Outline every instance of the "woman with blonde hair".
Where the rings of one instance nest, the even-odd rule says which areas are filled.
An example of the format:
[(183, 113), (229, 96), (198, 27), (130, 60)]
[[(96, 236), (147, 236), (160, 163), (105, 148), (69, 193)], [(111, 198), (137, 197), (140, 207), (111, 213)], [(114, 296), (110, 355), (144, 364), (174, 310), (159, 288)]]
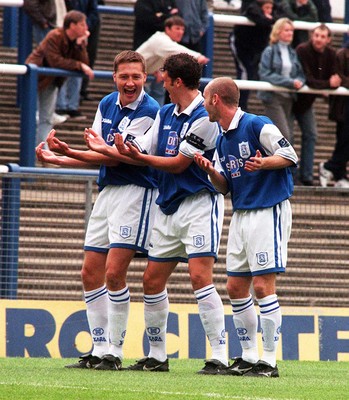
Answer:
[[(259, 77), (261, 81), (265, 81), (275, 85), (284, 87), (288, 89), (299, 89), (305, 84), (305, 78), (302, 67), (296, 52), (291, 46), (293, 38), (294, 28), (293, 22), (287, 18), (280, 18), (275, 22), (270, 35), (270, 45), (263, 51), (259, 65)], [(292, 143), (293, 141), (291, 116), (293, 103), (297, 95), (293, 92), (282, 92), (264, 91), (257, 94), (262, 101), (265, 107), (265, 113), (277, 126), (285, 137)]]

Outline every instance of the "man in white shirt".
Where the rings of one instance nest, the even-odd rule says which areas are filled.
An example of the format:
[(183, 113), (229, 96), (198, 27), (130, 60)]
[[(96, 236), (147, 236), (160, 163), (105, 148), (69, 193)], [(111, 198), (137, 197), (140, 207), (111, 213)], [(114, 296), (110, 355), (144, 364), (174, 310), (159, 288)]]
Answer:
[(185, 24), (183, 19), (178, 16), (169, 17), (165, 22), (165, 28), (164, 32), (159, 31), (154, 34), (136, 50), (139, 53), (145, 58), (148, 75), (154, 75), (155, 79), (150, 85), (149, 93), (153, 98), (159, 102), (160, 106), (164, 105), (165, 91), (163, 87), (160, 69), (163, 65), (164, 61), (168, 56), (180, 53), (187, 53), (197, 59), (199, 63), (204, 65), (208, 63), (209, 59), (200, 53), (199, 53), (179, 44), (185, 32)]

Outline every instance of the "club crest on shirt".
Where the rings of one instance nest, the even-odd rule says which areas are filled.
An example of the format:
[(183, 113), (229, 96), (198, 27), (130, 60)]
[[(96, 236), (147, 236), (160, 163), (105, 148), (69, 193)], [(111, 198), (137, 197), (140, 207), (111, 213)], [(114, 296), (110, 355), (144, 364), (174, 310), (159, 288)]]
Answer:
[(245, 159), (249, 158), (251, 155), (250, 147), (248, 142), (242, 142), (238, 144), (239, 148), (239, 152), (241, 157)]
[(131, 234), (132, 228), (128, 226), (120, 226), (120, 236), (124, 238), (127, 238), (131, 236)]
[(123, 132), (127, 127), (130, 123), (131, 120), (126, 116), (120, 121), (120, 122), (118, 126), (118, 130), (119, 132)]
[(182, 127), (180, 134), (180, 138), (183, 139), (188, 129), (189, 125), (189, 123), (187, 122), (185, 122)]
[(267, 264), (268, 260), (268, 253), (266, 252), (259, 252), (261, 253), (256, 253), (257, 261), (258, 265), (259, 265), (263, 266)]
[(204, 235), (197, 235), (193, 237), (193, 243), (194, 247), (200, 248), (203, 247), (205, 243), (205, 239)]

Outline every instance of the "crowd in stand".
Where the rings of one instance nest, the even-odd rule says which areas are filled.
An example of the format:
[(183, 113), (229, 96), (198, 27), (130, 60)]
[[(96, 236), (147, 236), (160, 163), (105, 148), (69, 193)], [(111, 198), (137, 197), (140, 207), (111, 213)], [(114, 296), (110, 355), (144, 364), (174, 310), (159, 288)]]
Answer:
[[(334, 50), (330, 48), (331, 31), (321, 27), (321, 34), (316, 30), (312, 32), (294, 29), (291, 21), (324, 22), (332, 22), (330, 0), (254, 0), (230, 1), (226, 0), (227, 4), (255, 23), (254, 26), (237, 25), (232, 29), (229, 39), (229, 43), (236, 66), (236, 79), (242, 79), (267, 81), (275, 85), (298, 90), (305, 84), (312, 88), (321, 89), (334, 89), (342, 85), (346, 87), (345, 68), (343, 58), (337, 59)], [(205, 34), (208, 24), (208, 11), (213, 9), (214, 2), (203, 0), (198, 1), (166, 0), (136, 0), (134, 7), (135, 21), (133, 47), (145, 57), (148, 69), (151, 64), (157, 66), (147, 73), (155, 77), (145, 88), (161, 105), (170, 101), (167, 93), (163, 88), (158, 70), (166, 56), (184, 51), (194, 55), (203, 65), (209, 61), (205, 56), (201, 38)], [(301, 130), (301, 152), (299, 172), (294, 177), (296, 184), (309, 186), (313, 184), (313, 164), (317, 132), (315, 115), (312, 106), (316, 96), (308, 94), (300, 94), (281, 92), (266, 92), (257, 94), (265, 106), (266, 113), (278, 126), (293, 144), (293, 126), (296, 119)], [(34, 31), (34, 41), (38, 44), (47, 37), (48, 32), (63, 25), (64, 16), (68, 10), (78, 10), (86, 15), (87, 28), (84, 40), (89, 60), (89, 66), (93, 68), (97, 53), (100, 24), (97, 8), (104, 1), (90, 0), (77, 1), (73, 0), (24, 0), (24, 9), (32, 19)], [(54, 84), (60, 86), (55, 97), (56, 104), (55, 111), (45, 112), (45, 107), (39, 107), (39, 131), (41, 125), (46, 129), (63, 122), (69, 118), (81, 119), (85, 118), (79, 110), (80, 101), (92, 99), (87, 91), (89, 78), (70, 77), (64, 81), (57, 79)], [(340, 116), (332, 111), (345, 106), (346, 98), (342, 98), (338, 101), (331, 98), (331, 111), (330, 118), (337, 122), (337, 144), (332, 158), (319, 166), (320, 184), (325, 187), (332, 180), (337, 187), (349, 187), (349, 183), (345, 173), (347, 160), (340, 149), (347, 148), (345, 133), (346, 129), (345, 113), (341, 111)], [(291, 37), (275, 38), (283, 34), (282, 29), (275, 30), (276, 22), (284, 17)], [(244, 111), (248, 111), (249, 90), (241, 90), (240, 106)], [(58, 66), (45, 60), (43, 65)], [(321, 46), (316, 44), (321, 38), (324, 33)], [(339, 167), (335, 162), (341, 159)]]

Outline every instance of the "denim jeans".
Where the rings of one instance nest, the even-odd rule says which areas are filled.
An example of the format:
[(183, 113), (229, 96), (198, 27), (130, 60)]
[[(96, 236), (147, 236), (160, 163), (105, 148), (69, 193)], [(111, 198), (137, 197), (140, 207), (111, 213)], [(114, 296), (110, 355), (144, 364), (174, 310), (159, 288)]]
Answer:
[(317, 136), (317, 128), (313, 108), (311, 107), (303, 113), (296, 113), (294, 116), (297, 121), (301, 131), (301, 151), (300, 158), (299, 179), (302, 181), (313, 181), (313, 171), (314, 157), (315, 147)]
[(60, 89), (58, 94), (57, 101), (56, 109), (61, 110), (78, 110), (80, 102), (80, 90), (82, 83), (82, 77), (68, 77), (63, 84)]
[(55, 110), (58, 88), (54, 84), (50, 84), (48, 87), (38, 92), (38, 103), (39, 119), (37, 129), (36, 144), (46, 140), (46, 138), (53, 126), (51, 122), (52, 116)]

